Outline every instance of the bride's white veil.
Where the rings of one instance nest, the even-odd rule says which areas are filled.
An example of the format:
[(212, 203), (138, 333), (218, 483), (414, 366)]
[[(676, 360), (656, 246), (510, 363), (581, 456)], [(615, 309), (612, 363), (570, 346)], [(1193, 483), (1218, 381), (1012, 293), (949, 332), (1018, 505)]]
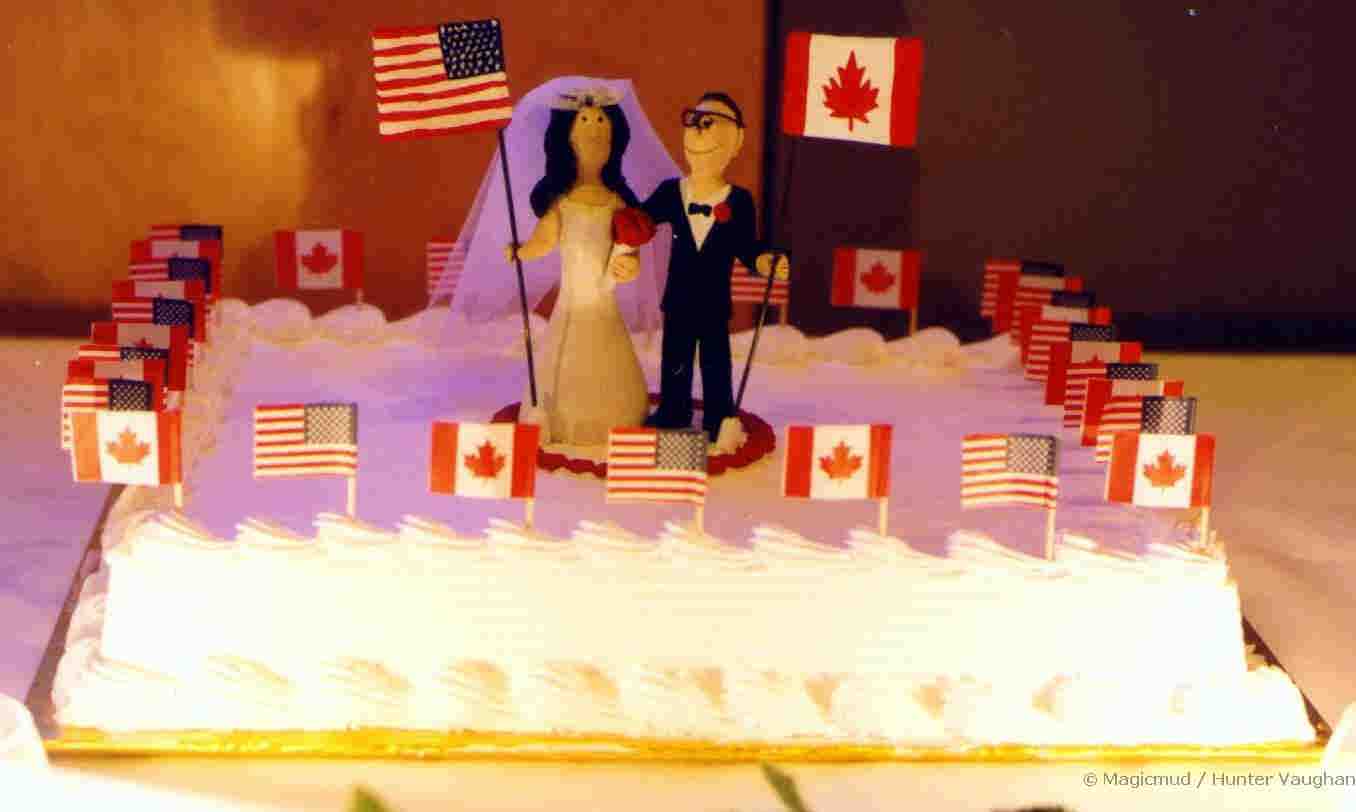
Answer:
[[(529, 203), (529, 193), (545, 172), (544, 138), (552, 106), (562, 93), (604, 86), (621, 99), (620, 104), (630, 129), (630, 140), (622, 161), (623, 175), (634, 192), (642, 201), (663, 180), (680, 174), (636, 97), (630, 80), (568, 76), (551, 80), (525, 94), (515, 106), (512, 121), (504, 131), (519, 239), (526, 242), (537, 221)], [(503, 249), (511, 241), (505, 186), (497, 148), (481, 181), (476, 198), (457, 238), (466, 250), (464, 268), (458, 280), (445, 275), (431, 302), (452, 295), (451, 313), (465, 317), (448, 322), (475, 323), (501, 318), (520, 311), (516, 271), (503, 257)], [(661, 322), (659, 304), (669, 256), (670, 241), (666, 230), (641, 249), (641, 273), (634, 281), (616, 286), (616, 296), (629, 330), (634, 333), (656, 330)], [(523, 263), (529, 308), (534, 307), (561, 278), (560, 253), (556, 251), (539, 260)]]

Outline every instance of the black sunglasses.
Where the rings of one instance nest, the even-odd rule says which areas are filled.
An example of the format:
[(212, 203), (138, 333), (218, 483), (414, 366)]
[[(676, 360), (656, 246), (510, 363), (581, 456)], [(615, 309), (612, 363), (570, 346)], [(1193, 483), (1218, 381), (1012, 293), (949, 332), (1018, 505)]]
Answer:
[(720, 118), (730, 121), (740, 128), (744, 127), (743, 121), (736, 117), (716, 111), (689, 108), (682, 111), (682, 123), (685, 128), (693, 128), (705, 131), (715, 124), (714, 118)]

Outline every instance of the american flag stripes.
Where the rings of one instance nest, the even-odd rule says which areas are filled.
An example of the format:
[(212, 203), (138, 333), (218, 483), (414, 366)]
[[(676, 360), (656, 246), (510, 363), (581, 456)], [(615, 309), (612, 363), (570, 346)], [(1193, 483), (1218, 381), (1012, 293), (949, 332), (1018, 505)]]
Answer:
[(1108, 324), (1089, 324), (1041, 320), (1030, 325), (1029, 339), (1024, 346), (1023, 362), (1026, 378), (1045, 382), (1050, 368), (1052, 347), (1060, 343), (1089, 341), (1098, 342), (1109, 342), (1115, 339), (1115, 328)]
[(377, 29), (372, 35), (380, 136), (388, 138), (430, 136), (484, 129), (500, 129), (511, 121), (512, 109), (507, 83), (501, 25), (497, 18), (417, 27)]
[(215, 292), (212, 287), (211, 261), (204, 259), (181, 257), (129, 261), (128, 272), (128, 279), (139, 282), (174, 281), (186, 281), (197, 280), (203, 283), (205, 296), (214, 296)]
[(1082, 277), (1065, 277), (1063, 266), (1056, 263), (1009, 259), (992, 259), (985, 262), (981, 298), (981, 316), (989, 317), (994, 333), (1013, 331), (1012, 339), (1016, 340), (1017, 317), (1023, 306), (1036, 306), (1047, 302), (1052, 293), (1059, 291), (1082, 291)]
[(273, 404), (256, 406), (254, 412), (254, 477), (294, 477), (327, 475), (356, 476), (358, 461), (357, 434), (357, 405), (353, 403), (315, 403), (311, 404)]
[[(185, 389), (192, 345), (188, 338), (187, 326), (181, 325), (134, 324), (114, 322), (96, 322), (91, 325), (91, 344), (117, 347), (120, 360), (134, 360), (139, 357), (164, 357), (167, 362), (167, 387), (171, 390), (181, 391)], [(144, 351), (141, 355), (135, 354), (139, 351)]]
[(693, 430), (670, 430), (646, 428), (615, 428), (609, 431), (606, 485), (606, 499), (610, 502), (666, 502), (704, 504), (707, 487), (707, 457), (708, 439), (705, 432)]
[(466, 244), (451, 237), (435, 237), (426, 243), (426, 255), (427, 293), (430, 303), (436, 299), (446, 279), (446, 289), (445, 294), (449, 301), (454, 297), (458, 281), (463, 270), (467, 254)]
[(171, 326), (184, 325), (187, 329), (189, 338), (202, 338), (198, 327), (201, 320), (194, 302), (190, 300), (155, 297), (129, 297), (112, 299), (112, 321), (122, 324), (138, 324)]
[(1104, 379), (1091, 381), (1089, 388), (1089, 410), (1084, 424), (1082, 441), (1084, 445), (1095, 444), (1095, 459), (1099, 462), (1109, 461), (1114, 436), (1118, 433), (1140, 431), (1144, 423), (1143, 412), (1143, 398), (1156, 396), (1181, 397), (1184, 392), (1184, 383), (1179, 380), (1117, 380)]
[(1079, 341), (1059, 342), (1051, 346), (1049, 367), (1047, 371), (1045, 404), (1063, 407), (1065, 416), (1064, 426), (1074, 428), (1080, 425), (1088, 380), (1104, 376), (1109, 363), (1132, 363), (1140, 361), (1142, 346), (1139, 342), (1095, 341)]
[[(767, 287), (767, 279), (754, 275), (741, 263), (736, 261), (733, 267), (733, 275), (731, 281), (731, 303), (744, 303), (761, 304)], [(783, 307), (789, 304), (790, 280), (774, 279), (768, 301), (769, 305)]]
[(150, 240), (182, 240), (186, 241), (207, 240), (223, 241), (223, 228), (219, 225), (191, 224), (157, 224), (150, 227), (147, 235)]
[(964, 436), (962, 448), (961, 503), (963, 509), (1004, 505), (1029, 505), (1053, 509), (1056, 503), (1058, 490), (1056, 437), (1049, 435), (1021, 434), (972, 434)]

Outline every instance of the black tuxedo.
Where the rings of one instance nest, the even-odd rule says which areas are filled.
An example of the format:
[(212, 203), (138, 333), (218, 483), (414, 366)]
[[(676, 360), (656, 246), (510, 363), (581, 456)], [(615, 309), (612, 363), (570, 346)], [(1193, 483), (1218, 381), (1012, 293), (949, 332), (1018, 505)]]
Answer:
[(731, 278), (734, 259), (740, 260), (752, 275), (760, 248), (756, 235), (756, 215), (751, 194), (743, 188), (733, 185), (725, 201), (730, 215), (724, 222), (712, 212), (713, 226), (699, 249), (691, 229), (678, 178), (663, 181), (641, 206), (656, 223), (668, 223), (672, 228), (672, 246), (667, 278), (661, 304), (664, 315), (663, 326), (660, 406), (650, 423), (663, 427), (689, 426), (692, 418), (693, 357), (700, 344), (704, 409), (703, 427), (715, 434), (723, 418), (733, 416), (732, 369), (728, 322), (731, 316)]

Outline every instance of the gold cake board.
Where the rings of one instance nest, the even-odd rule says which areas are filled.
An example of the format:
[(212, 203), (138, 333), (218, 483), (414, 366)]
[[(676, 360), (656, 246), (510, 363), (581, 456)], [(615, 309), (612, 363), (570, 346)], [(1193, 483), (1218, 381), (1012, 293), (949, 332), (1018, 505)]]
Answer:
[[(86, 728), (61, 727), (56, 723), (51, 690), (74, 608), (85, 578), (97, 569), (101, 554), (100, 541), (106, 519), (124, 486), (113, 486), (77, 570), (26, 702), (43, 736), (50, 757), (210, 756), (221, 757), (527, 761), (550, 762), (655, 762), (695, 764), (920, 762), (925, 763), (1153, 762), (1230, 762), (1317, 763), (1332, 730), (1305, 694), (1306, 709), (1316, 733), (1315, 741), (1218, 746), (1177, 744), (1124, 746), (1024, 745), (924, 747), (809, 741), (790, 743), (738, 743), (603, 736), (427, 731), (374, 728), (328, 731), (239, 731), (199, 730), (112, 732)], [(1281, 667), (1273, 653), (1245, 618), (1244, 637), (1270, 665)]]

